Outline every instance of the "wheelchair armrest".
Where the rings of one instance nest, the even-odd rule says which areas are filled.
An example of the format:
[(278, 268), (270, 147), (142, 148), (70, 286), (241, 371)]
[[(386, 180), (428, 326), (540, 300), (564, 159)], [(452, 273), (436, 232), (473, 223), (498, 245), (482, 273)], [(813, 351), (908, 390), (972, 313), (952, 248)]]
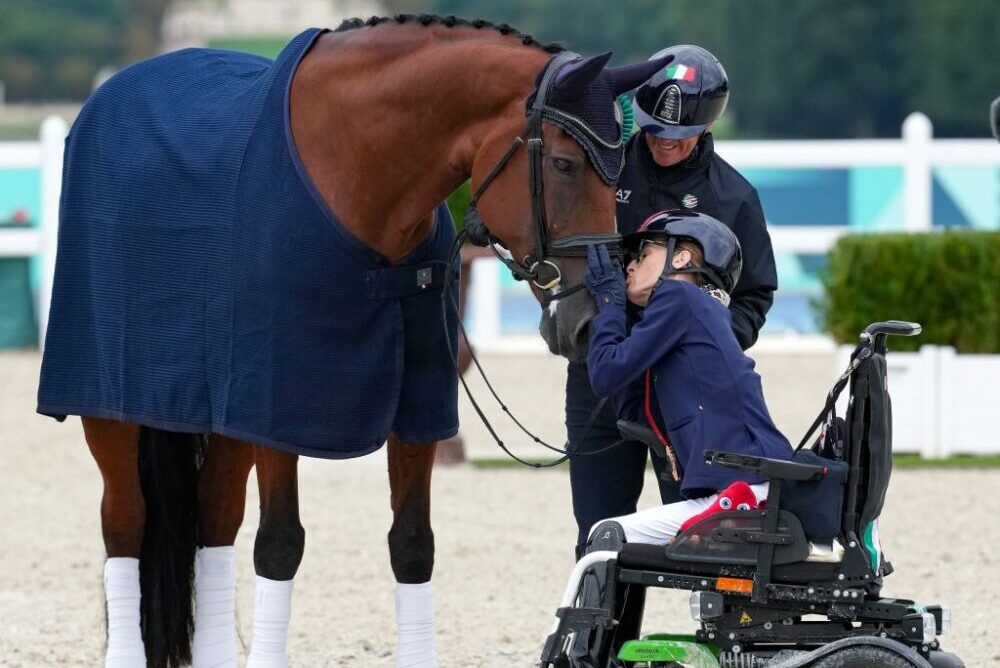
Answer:
[(824, 475), (827, 470), (822, 466), (798, 463), (789, 461), (732, 453), (710, 450), (705, 450), (705, 462), (758, 474), (771, 479), (802, 481), (817, 479)]

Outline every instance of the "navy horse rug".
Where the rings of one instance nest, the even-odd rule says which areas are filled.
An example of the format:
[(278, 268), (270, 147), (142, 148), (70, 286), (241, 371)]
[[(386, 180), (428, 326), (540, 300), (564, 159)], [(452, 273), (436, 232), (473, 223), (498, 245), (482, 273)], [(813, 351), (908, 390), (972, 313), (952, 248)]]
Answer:
[(235, 52), (190, 48), (128, 67), (100, 88), (84, 106), (67, 139), (55, 281), (40, 381), (38, 412), (61, 419), (68, 414), (109, 418), (176, 431), (220, 434), (291, 452), (326, 458), (356, 457), (380, 448), (391, 430), (408, 443), (445, 439), (457, 432), (457, 379), (447, 340), (455, 341), (457, 321), (442, 324), (440, 296), (448, 273), (446, 258), (455, 233), (447, 208), (439, 207), (433, 234), (405, 260), (392, 265), (343, 228), (314, 187), (298, 157), (289, 126), (289, 88), (297, 65), (321, 31), (312, 29), (293, 39), (275, 61)]

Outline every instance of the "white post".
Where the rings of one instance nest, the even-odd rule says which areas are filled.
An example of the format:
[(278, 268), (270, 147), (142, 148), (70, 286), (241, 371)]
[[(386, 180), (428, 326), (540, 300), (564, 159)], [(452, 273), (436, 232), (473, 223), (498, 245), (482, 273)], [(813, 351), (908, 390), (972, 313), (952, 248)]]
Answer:
[(918, 371), (921, 422), (920, 454), (923, 458), (932, 459), (938, 457), (938, 436), (939, 432), (938, 397), (939, 380), (938, 367), (938, 345), (925, 345), (920, 347), (918, 355)]
[(956, 350), (950, 346), (942, 346), (938, 349), (937, 378), (937, 451), (937, 457), (948, 457), (957, 450), (956, 435), (958, 431), (956, 422), (954, 393)]
[(469, 328), (470, 337), (475, 344), (497, 341), (501, 333), (501, 319), (500, 304), (501, 290), (500, 275), (496, 259), (488, 258), (475, 258), (471, 263), (469, 289), (466, 303), (470, 308), (471, 322)]
[(50, 116), (42, 123), (40, 136), (41, 150), (41, 209), (40, 213), (41, 259), (40, 279), (37, 297), (37, 311), (39, 334), (39, 348), (43, 347), (47, 326), (55, 266), (57, 244), (64, 146), (69, 127), (65, 120), (56, 116)]
[(930, 158), (930, 152), (933, 135), (933, 128), (930, 119), (922, 113), (914, 112), (907, 117), (902, 126), (902, 135), (905, 148), (903, 193), (905, 210), (905, 229), (909, 232), (922, 232), (932, 229), (932, 174)]

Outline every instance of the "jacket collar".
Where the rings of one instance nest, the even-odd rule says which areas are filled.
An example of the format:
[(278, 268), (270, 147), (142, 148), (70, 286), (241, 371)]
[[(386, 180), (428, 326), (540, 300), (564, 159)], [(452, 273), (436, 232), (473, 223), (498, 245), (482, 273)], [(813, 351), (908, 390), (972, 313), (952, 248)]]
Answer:
[(662, 167), (655, 163), (645, 140), (643, 133), (639, 133), (632, 141), (631, 151), (635, 154), (631, 157), (635, 159), (650, 180), (658, 185), (664, 182), (672, 182), (707, 168), (714, 153), (714, 140), (711, 133), (707, 133), (697, 145), (689, 157), (680, 163), (669, 167)]

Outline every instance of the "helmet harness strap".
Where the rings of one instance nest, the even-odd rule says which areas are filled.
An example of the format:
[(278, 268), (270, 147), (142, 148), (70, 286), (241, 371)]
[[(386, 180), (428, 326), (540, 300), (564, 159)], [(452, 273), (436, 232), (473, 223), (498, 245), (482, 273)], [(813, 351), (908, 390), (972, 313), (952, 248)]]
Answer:
[[(668, 236), (665, 244), (661, 244), (666, 248), (666, 260), (659, 280), (652, 290), (651, 294), (657, 289), (662, 281), (668, 279), (671, 274), (698, 274), (705, 277), (712, 288), (721, 291), (726, 294), (719, 286), (723, 284), (715, 272), (710, 267), (699, 267), (695, 266), (690, 262), (683, 267), (679, 268), (675, 268), (673, 264), (673, 259), (677, 250), (677, 237), (672, 236)], [(728, 307), (728, 301), (722, 300)], [(712, 296), (718, 297), (711, 292)]]

